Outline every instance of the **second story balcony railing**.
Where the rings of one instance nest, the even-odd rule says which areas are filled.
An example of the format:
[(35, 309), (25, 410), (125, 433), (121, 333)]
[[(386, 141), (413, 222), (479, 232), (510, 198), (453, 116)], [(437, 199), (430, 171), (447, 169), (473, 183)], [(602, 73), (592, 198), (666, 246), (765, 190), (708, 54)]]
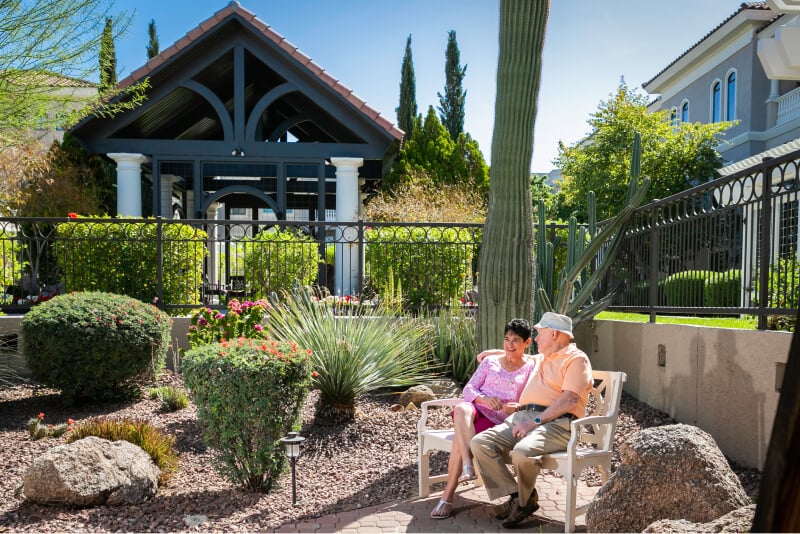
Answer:
[(776, 126), (793, 121), (793, 120), (800, 119), (800, 86), (791, 91), (778, 97), (777, 100), (778, 106), (777, 111)]

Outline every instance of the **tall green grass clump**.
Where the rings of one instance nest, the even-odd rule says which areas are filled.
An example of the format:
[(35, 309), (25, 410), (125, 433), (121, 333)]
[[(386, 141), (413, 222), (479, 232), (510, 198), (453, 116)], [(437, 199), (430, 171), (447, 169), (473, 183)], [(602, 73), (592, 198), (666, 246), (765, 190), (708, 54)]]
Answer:
[(143, 419), (97, 417), (78, 424), (68, 435), (66, 442), (70, 443), (86, 437), (93, 436), (111, 441), (117, 441), (124, 440), (140, 447), (150, 456), (161, 471), (159, 484), (163, 484), (177, 471), (178, 463), (177, 454), (174, 448), (175, 437), (164, 433)]
[(409, 387), (431, 379), (427, 358), (430, 353), (427, 325), (422, 321), (399, 316), (399, 306), (382, 301), (377, 307), (357, 306), (348, 311), (348, 316), (336, 316), (324, 302), (317, 301), (309, 288), (296, 284), (291, 292), (284, 292), (280, 297), (273, 296), (273, 309), (269, 320), (271, 334), (280, 339), (291, 339), (304, 346), (312, 349), (312, 367), (318, 372), (313, 385), (320, 390), (320, 411), (348, 419), (354, 415), (356, 399), (361, 395), (385, 388)]
[(311, 382), (311, 370), (309, 353), (293, 342), (280, 342), (270, 339), (238, 339), (198, 346), (186, 352), (183, 363), (184, 382), (198, 408), (198, 419), (205, 443), (219, 452), (218, 469), (224, 477), (253, 491), (268, 492), (282, 470), (285, 456), (279, 440), (296, 425)]
[(61, 295), (34, 307), (23, 318), (20, 329), (23, 340), (23, 354), (34, 379), (46, 386), (60, 389), (65, 398), (71, 401), (103, 401), (136, 398), (140, 393), (140, 387), (153, 379), (164, 369), (171, 331), (171, 318), (154, 306), (126, 296), (100, 292), (86, 292)]

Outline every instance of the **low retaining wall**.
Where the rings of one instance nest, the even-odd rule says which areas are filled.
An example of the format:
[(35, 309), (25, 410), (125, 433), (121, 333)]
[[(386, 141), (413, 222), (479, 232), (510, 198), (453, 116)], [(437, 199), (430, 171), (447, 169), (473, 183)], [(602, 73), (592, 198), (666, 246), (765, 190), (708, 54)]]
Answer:
[(763, 469), (792, 338), (792, 334), (787, 332), (741, 330), (679, 325), (597, 320), (581, 324), (576, 331), (576, 342), (590, 357), (594, 368), (627, 372), (627, 380), (624, 390), (641, 401), (668, 414), (679, 422), (697, 426), (712, 435), (723, 452), (742, 465)]

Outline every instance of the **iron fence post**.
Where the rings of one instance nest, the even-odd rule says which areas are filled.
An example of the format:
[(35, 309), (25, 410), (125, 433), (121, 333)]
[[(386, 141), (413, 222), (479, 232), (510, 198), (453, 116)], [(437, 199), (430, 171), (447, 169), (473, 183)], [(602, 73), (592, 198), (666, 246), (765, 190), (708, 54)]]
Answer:
[(758, 310), (758, 330), (767, 330), (767, 314), (769, 287), (769, 272), (772, 218), (771, 201), (771, 174), (768, 162), (773, 158), (762, 158), (761, 170), (763, 178), (762, 197), (762, 212), (759, 218), (761, 222), (759, 236), (760, 244), (757, 265), (757, 270), (759, 281)]
[(156, 217), (157, 263), (157, 306), (162, 310), (163, 302), (163, 276), (164, 272), (163, 263), (163, 219), (160, 215)]
[(658, 199), (654, 199), (651, 203), (651, 221), (649, 251), (649, 261), (648, 276), (649, 280), (648, 291), (649, 323), (656, 323), (656, 313), (655, 308), (658, 304), (658, 277), (659, 267), (658, 262), (659, 238), (658, 217), (657, 219), (658, 211), (656, 205)]

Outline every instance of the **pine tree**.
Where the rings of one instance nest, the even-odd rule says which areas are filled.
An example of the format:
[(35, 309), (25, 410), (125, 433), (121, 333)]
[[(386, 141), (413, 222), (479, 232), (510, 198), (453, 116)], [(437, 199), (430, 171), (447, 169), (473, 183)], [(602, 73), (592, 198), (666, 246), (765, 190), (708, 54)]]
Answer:
[(159, 54), (159, 43), (157, 34), (156, 29), (155, 22), (152, 18), (148, 25), (148, 29), (149, 41), (147, 47), (146, 46), (148, 60), (151, 59)]
[(100, 78), (100, 86), (101, 94), (112, 89), (117, 85), (116, 64), (116, 58), (112, 28), (112, 17), (107, 17), (101, 40), (101, 46), (99, 56)]
[(415, 120), (417, 115), (416, 88), (415, 78), (411, 47), (411, 35), (409, 35), (407, 41), (401, 69), (400, 94), (399, 106), (396, 109), (398, 127), (405, 132), (407, 138), (413, 131)]
[(499, 48), (495, 113), (491, 153), (489, 206), (483, 234), (479, 273), (479, 291), (478, 342), (481, 349), (502, 346), (503, 324), (515, 317), (531, 319), (533, 315), (535, 264), (530, 187), (530, 169), (533, 147), (533, 135), (541, 70), (541, 59), (550, 0), (500, 0)]
[(464, 130), (464, 123), (465, 113), (464, 109), (466, 93), (462, 86), (467, 66), (460, 67), (460, 54), (456, 38), (456, 32), (452, 29), (448, 35), (448, 41), (446, 52), (445, 74), (446, 78), (444, 95), (437, 93), (440, 102), (439, 111), (441, 121), (445, 126), (454, 142)]

